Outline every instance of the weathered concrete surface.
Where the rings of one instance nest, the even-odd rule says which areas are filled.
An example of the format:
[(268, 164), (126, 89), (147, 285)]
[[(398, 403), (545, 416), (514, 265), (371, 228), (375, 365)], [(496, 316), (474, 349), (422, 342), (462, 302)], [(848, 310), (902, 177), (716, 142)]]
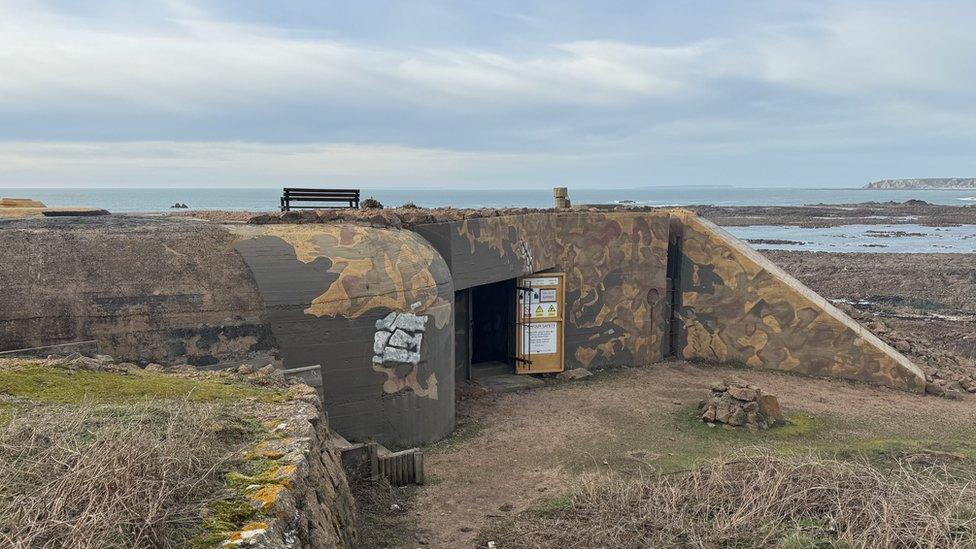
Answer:
[(844, 378), (920, 392), (925, 390), (924, 374), (916, 365), (756, 252), (715, 225), (688, 212), (674, 213), (683, 226), (680, 313), (681, 324), (680, 349), (683, 358), (740, 363), (750, 367), (781, 370), (812, 375)]
[(250, 267), (268, 308), (267, 316), (287, 369), (321, 363), (326, 406), (332, 425), (347, 438), (358, 440), (373, 438), (392, 445), (418, 445), (440, 439), (454, 429), (454, 388), (453, 287), (448, 267), (434, 248), (417, 234), (409, 231), (344, 224), (230, 226), (239, 239), (235, 246)]
[[(225, 225), (188, 220), (110, 216), (101, 218), (0, 220), (0, 351), (96, 338), (104, 351), (127, 360), (207, 365), (275, 356), (286, 369), (321, 364), (326, 408), (335, 429), (353, 440), (372, 438), (394, 446), (425, 444), (447, 435), (454, 425), (455, 333), (455, 291), (547, 270), (566, 272), (566, 368), (651, 364), (661, 360), (669, 346), (671, 304), (667, 293), (669, 236), (683, 232), (677, 264), (681, 302), (676, 343), (680, 356), (872, 382), (912, 390), (924, 388), (920, 372), (909, 361), (740, 242), (688, 212), (657, 209), (649, 211), (525, 211), (479, 218), (470, 212), (449, 211), (443, 216), (417, 211), (400, 216), (387, 213), (367, 222), (408, 224), (412, 230), (339, 222), (328, 223)], [(301, 212), (295, 219), (317, 221), (326, 214)]]
[(457, 289), (476, 286), (547, 270), (566, 272), (566, 368), (652, 363), (661, 359), (666, 325), (666, 261), (669, 215), (665, 209), (651, 212), (548, 212), (481, 218), (414, 226), (415, 230), (429, 240), (447, 260)]
[(213, 224), (116, 216), (92, 218), (0, 220), (0, 289), (0, 350), (4, 350), (97, 339), (103, 351), (125, 360), (207, 365), (273, 351), (274, 341), (260, 317), (265, 308), (249, 271), (233, 247), (234, 239), (228, 232)]

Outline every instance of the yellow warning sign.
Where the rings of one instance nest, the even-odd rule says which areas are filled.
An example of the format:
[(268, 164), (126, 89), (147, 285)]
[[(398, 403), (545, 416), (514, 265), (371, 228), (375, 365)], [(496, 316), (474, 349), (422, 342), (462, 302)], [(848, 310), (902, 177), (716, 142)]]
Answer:
[(557, 312), (556, 308), (554, 304), (550, 304), (546, 312), (546, 316), (549, 317), (555, 317), (557, 316)]
[(544, 311), (541, 305), (537, 306), (534, 312), (534, 316), (539, 317), (545, 316), (544, 315)]

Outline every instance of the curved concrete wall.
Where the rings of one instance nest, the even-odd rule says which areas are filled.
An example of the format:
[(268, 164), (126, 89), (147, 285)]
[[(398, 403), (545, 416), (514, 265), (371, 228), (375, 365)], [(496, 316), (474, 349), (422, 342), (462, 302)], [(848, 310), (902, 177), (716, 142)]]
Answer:
[(447, 265), (435, 249), (418, 234), (404, 230), (366, 227), (348, 224), (311, 224), (299, 225), (231, 226), (239, 239), (235, 247), (249, 265), (266, 304), (267, 317), (286, 368), (318, 364), (323, 366), (325, 401), (331, 424), (340, 433), (351, 439), (374, 438), (393, 445), (413, 445), (431, 442), (447, 435), (454, 427), (454, 389), (453, 286)]
[(322, 365), (326, 409), (334, 429), (352, 439), (374, 438), (394, 446), (423, 444), (445, 437), (454, 426), (453, 325), (453, 288), (449, 271), (441, 256), (420, 236), (410, 231), (344, 225), (222, 226), (203, 222), (105, 215), (97, 218), (0, 220), (0, 351), (96, 338), (104, 352), (135, 362), (187, 363), (206, 367), (233, 366), (249, 360), (274, 360), (285, 369), (317, 364)]

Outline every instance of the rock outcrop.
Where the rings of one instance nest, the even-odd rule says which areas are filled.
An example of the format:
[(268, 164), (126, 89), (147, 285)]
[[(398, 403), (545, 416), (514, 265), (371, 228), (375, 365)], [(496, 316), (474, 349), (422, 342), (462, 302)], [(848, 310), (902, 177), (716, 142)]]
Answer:
[(922, 178), (918, 179), (886, 179), (877, 181), (870, 183), (863, 188), (868, 189), (976, 189), (976, 178)]

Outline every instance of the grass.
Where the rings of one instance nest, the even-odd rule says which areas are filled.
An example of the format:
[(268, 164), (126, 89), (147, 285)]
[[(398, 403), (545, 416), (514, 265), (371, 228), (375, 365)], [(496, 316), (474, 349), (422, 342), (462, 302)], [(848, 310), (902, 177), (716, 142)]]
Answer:
[[(364, 472), (349, 474), (350, 487), (357, 504), (359, 523), (357, 527), (360, 546), (368, 549), (398, 548), (406, 546), (408, 540), (415, 536), (419, 528), (419, 520), (415, 514), (416, 496), (419, 488), (415, 486), (393, 487), (384, 479), (374, 481), (369, 479)], [(399, 508), (394, 510), (394, 504)]]
[(0, 368), (0, 444), (0, 546), (33, 547), (213, 547), (226, 540), (228, 534), (261, 517), (244, 494), (251, 485), (276, 483), (283, 469), (277, 461), (258, 456), (241, 460), (238, 450), (270, 435), (260, 421), (242, 412), (238, 404), (247, 399), (266, 404), (288, 400), (288, 391), (229, 382), (219, 378), (191, 378), (137, 370), (121, 373), (74, 370), (36, 360), (4, 360)]
[(76, 371), (48, 366), (36, 361), (24, 361), (18, 365), (0, 370), (0, 394), (39, 401), (64, 404), (79, 404), (83, 402), (106, 403), (130, 402), (149, 398), (158, 399), (188, 399), (199, 402), (212, 401), (236, 401), (251, 398), (264, 402), (279, 402), (286, 399), (283, 392), (270, 389), (221, 382), (217, 380), (185, 378), (140, 370), (123, 375), (105, 372)]
[(700, 461), (688, 472), (645, 477), (608, 475), (586, 478), (572, 494), (547, 505), (546, 512), (531, 511), (497, 523), (481, 536), (482, 542), (496, 540), (502, 549), (557, 547), (775, 547), (786, 549), (898, 547), (964, 548), (976, 546), (976, 468), (952, 469), (935, 465), (922, 465), (904, 460), (889, 461), (884, 468), (865, 460), (837, 460), (812, 453), (782, 457), (763, 450), (740, 452), (725, 459)]
[(568, 510), (573, 507), (573, 493), (566, 493), (557, 496), (551, 497), (545, 500), (539, 505), (530, 510), (540, 516), (549, 516), (559, 512)]
[(202, 512), (221, 486), (223, 471), (230, 466), (235, 442), (247, 436), (246, 421), (223, 428), (225, 420), (236, 413), (224, 403), (183, 401), (147, 401), (119, 406), (94, 404), (37, 406), (19, 411), (0, 432), (0, 545), (7, 547), (75, 547), (80, 548), (185, 547), (198, 531)]

